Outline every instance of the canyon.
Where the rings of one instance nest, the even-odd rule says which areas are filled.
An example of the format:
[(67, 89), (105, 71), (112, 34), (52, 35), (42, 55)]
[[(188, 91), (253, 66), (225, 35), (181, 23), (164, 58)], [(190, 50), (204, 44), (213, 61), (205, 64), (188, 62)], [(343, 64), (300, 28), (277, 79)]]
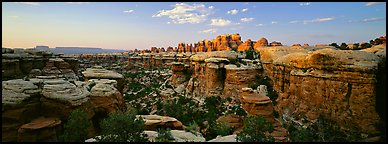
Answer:
[[(155, 94), (160, 101), (173, 97), (177, 94), (197, 99), (201, 102), (210, 97), (219, 97), (223, 99), (230, 99), (229, 105), (233, 106), (238, 105), (250, 116), (262, 116), (270, 123), (274, 125), (274, 131), (266, 134), (274, 137), (276, 142), (290, 142), (290, 134), (283, 124), (299, 125), (303, 127), (308, 127), (318, 122), (320, 118), (331, 120), (347, 133), (359, 132), (363, 135), (363, 139), (377, 137), (381, 139), (384, 134), (385, 122), (386, 44), (377, 45), (361, 50), (343, 50), (327, 45), (310, 46), (297, 44), (290, 46), (284, 46), (279, 42), (274, 41), (270, 43), (264, 37), (254, 41), (247, 39), (244, 43), (239, 34), (226, 34), (217, 36), (214, 40), (205, 40), (192, 44), (180, 43), (174, 48), (170, 47), (166, 49), (153, 47), (149, 50), (135, 50), (123, 55), (96, 54), (67, 57), (44, 51), (34, 50), (18, 51), (2, 48), (2, 105), (3, 109), (2, 120), (2, 141), (58, 141), (55, 135), (61, 132), (61, 126), (67, 119), (71, 111), (80, 108), (86, 111), (88, 119), (94, 122), (88, 134), (90, 138), (96, 136), (100, 131), (98, 121), (112, 112), (127, 109), (125, 96), (140, 94), (142, 90), (133, 90), (134, 85), (126, 85), (127, 81), (135, 81), (144, 84), (151, 83), (147, 76), (142, 79), (124, 77), (125, 72), (145, 71), (145, 75), (159, 75), (164, 79), (160, 83), (160, 93), (156, 94), (151, 92), (148, 96)], [(186, 126), (178, 119), (172, 117), (155, 115), (151, 111), (149, 115), (137, 115), (146, 119), (147, 134), (151, 139), (156, 137), (155, 133), (156, 127), (168, 127), (174, 130), (174, 135), (185, 134), (183, 130)], [(244, 126), (242, 122), (245, 117), (236, 115), (224, 115), (215, 119), (226, 121), (239, 129), (225, 138), (235, 137)], [(193, 137), (193, 141), (206, 141), (203, 137)], [(223, 137), (216, 137), (218, 141), (222, 141)], [(177, 138), (176, 141), (183, 141)]]

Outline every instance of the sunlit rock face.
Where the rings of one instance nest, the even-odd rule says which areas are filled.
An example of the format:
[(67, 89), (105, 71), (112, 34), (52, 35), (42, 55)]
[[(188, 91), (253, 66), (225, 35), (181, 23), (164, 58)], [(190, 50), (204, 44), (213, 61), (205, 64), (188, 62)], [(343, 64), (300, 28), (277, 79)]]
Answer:
[(116, 80), (117, 82), (117, 88), (122, 94), (123, 86), (124, 79), (122, 75), (116, 72), (108, 70), (105, 69), (100, 66), (95, 66), (91, 68), (87, 68), (84, 72), (81, 73), (85, 76), (85, 78), (89, 80), (90, 79), (107, 79)]
[(235, 61), (237, 58), (237, 53), (233, 51), (218, 51), (214, 52), (199, 53), (190, 57), (192, 70), (192, 75), (186, 87), (186, 93), (197, 97), (216, 96), (221, 96), (224, 88), (225, 70), (224, 66), (231, 61)]
[(249, 39), (245, 41), (245, 42), (238, 46), (237, 51), (246, 51), (250, 49), (253, 49), (253, 42)]
[(186, 81), (186, 70), (184, 66), (184, 63), (180, 62), (173, 62), (172, 65), (172, 72), (171, 83), (174, 87), (178, 87), (181, 84)]
[(244, 65), (240, 67), (235, 66), (237, 65), (230, 64), (225, 66), (225, 70), (226, 74), (224, 84), (223, 94), (222, 97), (227, 98), (229, 97), (235, 99), (239, 99), (239, 93), (242, 88), (247, 87), (253, 82), (256, 80), (256, 76), (258, 76), (262, 75), (262, 70), (261, 66), (252, 64), (246, 66)]
[[(381, 94), (377, 93), (382, 88), (378, 86), (379, 78), (385, 78), (379, 72), (385, 69), (378, 63), (385, 63), (385, 54), (379, 53), (375, 50), (370, 49), (362, 51), (342, 50), (337, 50), (333, 47), (325, 46), (314, 48), (296, 46), (292, 47), (280, 46), (282, 47), (273, 47), (264, 49), (260, 49), (260, 58), (263, 64), (265, 74), (272, 80), (273, 87), (279, 94), (275, 108), (281, 115), (298, 119), (306, 119), (312, 123), (320, 116), (336, 121), (342, 127), (346, 129), (357, 130), (363, 133), (372, 134), (377, 133), (378, 129), (377, 125), (381, 119), (377, 111), (379, 111), (376, 101), (380, 101), (382, 98)], [(380, 51), (385, 51), (385, 48), (381, 48)]]

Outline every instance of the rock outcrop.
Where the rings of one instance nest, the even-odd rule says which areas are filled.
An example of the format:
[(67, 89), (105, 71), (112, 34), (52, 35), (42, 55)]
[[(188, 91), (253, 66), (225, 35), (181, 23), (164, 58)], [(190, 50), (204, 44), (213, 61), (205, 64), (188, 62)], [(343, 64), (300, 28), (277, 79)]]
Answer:
[(264, 38), (261, 38), (255, 43), (254, 48), (256, 51), (260, 48), (263, 47), (267, 47), (268, 45), (268, 40)]
[[(57, 128), (61, 128), (66, 121), (73, 110), (80, 109), (86, 112), (88, 120), (102, 119), (100, 113), (107, 114), (124, 108), (125, 107), (121, 93), (114, 87), (118, 83), (114, 80), (91, 80), (95, 85), (85, 82), (70, 80), (56, 76), (43, 76), (39, 75), (29, 79), (24, 80), (20, 79), (2, 81), (2, 134), (2, 142), (31, 141), (57, 141)], [(98, 125), (93, 125), (88, 134), (90, 136), (95, 136), (95, 129), (98, 129)]]
[(124, 86), (124, 83), (123, 85), (124, 80), (122, 75), (116, 72), (108, 70), (105, 69), (100, 66), (95, 66), (91, 68), (88, 68), (83, 72), (82, 73), (85, 77), (87, 80), (92, 79), (107, 79), (116, 80), (117, 82), (117, 88), (121, 94)]
[(145, 129), (147, 130), (151, 130), (155, 131), (159, 129), (160, 128), (168, 128), (172, 130), (183, 130), (184, 128), (183, 124), (181, 122), (174, 118), (166, 116), (152, 115), (137, 115), (137, 117), (141, 117), (145, 122)]
[(324, 46), (319, 49), (309, 50), (299, 47), (276, 47), (260, 50), (260, 57), (263, 64), (265, 73), (272, 80), (273, 88), (277, 91), (279, 95), (275, 109), (284, 117), (293, 117), (298, 120), (306, 119), (309, 122), (314, 122), (319, 116), (324, 117), (334, 121), (340, 126), (345, 129), (358, 131), (367, 134), (373, 134), (377, 133), (377, 129), (376, 125), (381, 119), (376, 110), (376, 101), (382, 97), (375, 93), (379, 89), (376, 83), (381, 76), (377, 75), (379, 67), (379, 63), (382, 63), (382, 58), (373, 53), (363, 51), (341, 50), (337, 50), (328, 46)]
[(245, 42), (238, 46), (237, 51), (246, 51), (252, 49), (253, 49), (253, 42), (249, 39), (245, 41)]
[[(188, 132), (181, 130), (172, 130), (170, 131), (173, 138), (174, 139), (173, 142), (204, 142), (207, 140), (204, 137), (195, 135), (189, 132)], [(148, 138), (151, 142), (155, 142), (156, 137), (158, 137), (158, 133), (155, 131), (144, 131)]]
[(54, 142), (58, 141), (57, 134), (59, 133), (60, 129), (59, 125), (61, 124), (61, 120), (57, 118), (50, 118), (40, 117), (38, 118), (33, 120), (29, 123), (22, 125), (18, 130), (18, 142)]

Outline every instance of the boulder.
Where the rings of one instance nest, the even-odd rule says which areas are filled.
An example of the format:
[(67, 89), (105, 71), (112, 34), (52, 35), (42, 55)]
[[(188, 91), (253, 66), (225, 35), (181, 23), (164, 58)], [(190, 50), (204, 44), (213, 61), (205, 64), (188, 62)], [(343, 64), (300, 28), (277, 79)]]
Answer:
[(184, 128), (183, 124), (181, 122), (174, 118), (166, 116), (152, 115), (137, 115), (137, 117), (141, 117), (145, 122), (146, 131), (147, 130), (156, 130), (159, 128), (169, 128), (173, 130), (183, 130)]
[(22, 125), (18, 130), (18, 142), (54, 142), (58, 141), (57, 137), (59, 130), (58, 128), (61, 123), (61, 120), (57, 118), (50, 118), (40, 117), (38, 118), (33, 120), (29, 123)]
[(257, 52), (259, 48), (260, 50), (260, 47), (267, 47), (268, 45), (268, 40), (264, 38), (261, 38), (255, 43), (254, 48)]
[(237, 142), (237, 135), (235, 134), (231, 135), (225, 136), (218, 136), (215, 138), (211, 140), (207, 141), (208, 142)]

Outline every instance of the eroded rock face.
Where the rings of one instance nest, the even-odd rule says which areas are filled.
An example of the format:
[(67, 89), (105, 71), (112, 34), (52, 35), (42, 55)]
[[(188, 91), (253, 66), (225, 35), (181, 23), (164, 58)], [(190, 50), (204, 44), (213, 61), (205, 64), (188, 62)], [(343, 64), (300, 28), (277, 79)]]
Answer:
[[(103, 113), (107, 114), (114, 111), (121, 110), (125, 107), (122, 95), (115, 87), (118, 83), (114, 80), (94, 80), (95, 86), (88, 85), (88, 83), (77, 81), (67, 81), (62, 78), (58, 78), (55, 76), (38, 76), (27, 81), (20, 79), (5, 81), (2, 82), (2, 107), (3, 111), (2, 118), (2, 133), (3, 131), (2, 141), (6, 142), (11, 141), (41, 141), (46, 140), (51, 141), (55, 141), (54, 136), (56, 132), (51, 128), (55, 127), (50, 124), (51, 120), (45, 120), (36, 122), (34, 119), (42, 117), (57, 119), (65, 122), (73, 110), (77, 109), (81, 109), (86, 112), (88, 121), (89, 120), (95, 119), (95, 113)], [(89, 136), (95, 135), (94, 126), (89, 132)], [(30, 127), (32, 125), (34, 126), (45, 125), (41, 127)], [(18, 136), (18, 129), (19, 131), (19, 139)], [(61, 123), (57, 125), (63, 125)]]
[[(204, 142), (207, 140), (204, 137), (195, 135), (189, 132), (188, 132), (181, 130), (171, 130), (171, 134), (174, 140), (172, 141), (175, 142)], [(158, 132), (154, 131), (144, 131), (144, 132), (147, 136), (149, 140), (149, 141), (154, 142), (156, 141), (156, 137), (158, 137)]]
[(225, 86), (223, 90), (223, 97), (226, 98), (231, 97), (229, 98), (239, 99), (239, 94), (240, 90), (244, 87), (248, 87), (251, 83), (255, 81), (257, 76), (261, 75), (262, 71), (261, 69), (262, 68), (257, 65), (253, 65), (237, 67), (236, 65), (230, 64), (225, 66), (226, 71), (226, 75), (224, 84)]
[(240, 96), (242, 108), (246, 111), (247, 111), (248, 114), (256, 116), (260, 116), (264, 117), (267, 121), (268, 122), (273, 123), (276, 121), (275, 120), (273, 116), (273, 110), (272, 102), (268, 96), (263, 95), (259, 95), (256, 90), (252, 90), (251, 88), (242, 88), (241, 91)]
[(216, 121), (227, 125), (231, 127), (233, 127), (234, 130), (235, 128), (235, 132), (233, 133), (238, 133), (242, 130), (243, 126), (244, 118), (245, 117), (234, 114), (229, 114), (222, 116), (217, 119)]
[(261, 38), (255, 43), (254, 48), (256, 51), (262, 47), (267, 47), (268, 45), (268, 40), (264, 38)]
[(94, 66), (96, 67), (88, 68), (83, 72), (82, 73), (85, 77), (87, 79), (107, 79), (116, 80), (117, 82), (117, 88), (121, 94), (124, 87), (124, 83), (123, 85), (124, 79), (123, 75), (120, 74), (116, 72), (108, 70), (105, 69), (100, 66)]
[(279, 93), (278, 102), (275, 108), (280, 114), (292, 117), (296, 119), (306, 119), (311, 122), (315, 121), (320, 116), (325, 117), (337, 122), (342, 128), (357, 130), (363, 133), (372, 134), (377, 132), (376, 124), (381, 120), (376, 111), (376, 82), (378, 78), (376, 74), (381, 58), (373, 53), (363, 51), (341, 50), (336, 50), (330, 47), (313, 50), (309, 52), (305, 49), (300, 47), (274, 47), (276, 48), (262, 49), (260, 52), (265, 72), (271, 79), (273, 83), (273, 88)]
[(184, 63), (180, 62), (173, 62), (171, 67), (172, 71), (171, 83), (174, 87), (178, 87), (178, 86), (186, 81), (187, 70), (184, 66)]
[(246, 51), (250, 49), (253, 49), (253, 42), (249, 39), (245, 41), (245, 42), (238, 46), (237, 50), (240, 51)]
[(58, 141), (57, 137), (57, 133), (60, 132), (58, 128), (61, 123), (61, 120), (57, 118), (50, 118), (40, 117), (38, 118), (33, 120), (29, 123), (22, 125), (18, 130), (18, 142), (54, 142)]
[(60, 79), (56, 79), (54, 80), (50, 80), (44, 81), (45, 84), (43, 88), (42, 93), (45, 98), (52, 99), (63, 102), (68, 103), (74, 106), (76, 106), (80, 105), (85, 102), (88, 101), (90, 93), (85, 87), (79, 86), (77, 87), (76, 85), (64, 80)]
[(183, 130), (184, 128), (183, 124), (178, 120), (174, 118), (166, 116), (152, 115), (137, 115), (137, 117), (141, 117), (145, 122), (145, 129), (148, 130), (153, 130), (155, 131), (159, 129), (157, 128), (169, 128), (172, 130)]
[(4, 81), (2, 83), (2, 142), (11, 141), (17, 141), (17, 131), (20, 126), (25, 123), (30, 121), (36, 117), (40, 115), (40, 109), (39, 92), (40, 92), (39, 88), (30, 81), (24, 81), (20, 79)]

